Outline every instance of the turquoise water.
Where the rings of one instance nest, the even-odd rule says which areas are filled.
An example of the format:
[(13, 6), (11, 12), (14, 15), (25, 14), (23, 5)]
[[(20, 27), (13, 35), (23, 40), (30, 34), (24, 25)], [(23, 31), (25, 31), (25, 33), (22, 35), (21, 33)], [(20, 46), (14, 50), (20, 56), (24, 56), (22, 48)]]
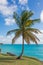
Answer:
[[(34, 57), (42, 61), (43, 61), (43, 44), (38, 45), (34, 45), (30, 44), (32, 45), (24, 45), (24, 54), (22, 55)], [(4, 45), (0, 45), (0, 49), (3, 51), (0, 52), (6, 54), (8, 52), (12, 53), (16, 55), (20, 55), (22, 49), (22, 45), (20, 45), (14, 44), (16, 45), (8, 44), (2, 44)]]

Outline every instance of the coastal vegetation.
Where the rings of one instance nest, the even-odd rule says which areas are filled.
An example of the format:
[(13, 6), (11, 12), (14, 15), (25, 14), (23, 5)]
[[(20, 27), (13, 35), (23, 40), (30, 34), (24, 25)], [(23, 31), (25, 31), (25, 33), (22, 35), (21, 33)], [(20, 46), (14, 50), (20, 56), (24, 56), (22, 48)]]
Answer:
[(8, 54), (0, 54), (0, 65), (43, 65), (40, 61), (34, 58), (28, 57), (22, 57), (22, 59), (20, 60), (18, 59), (17, 61), (16, 56), (12, 56)]

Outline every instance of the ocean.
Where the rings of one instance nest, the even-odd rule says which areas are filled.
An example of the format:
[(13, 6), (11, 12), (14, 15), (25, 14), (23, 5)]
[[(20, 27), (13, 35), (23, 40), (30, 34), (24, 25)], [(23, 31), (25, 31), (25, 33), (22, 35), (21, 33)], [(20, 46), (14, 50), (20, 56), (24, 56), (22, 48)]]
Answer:
[[(24, 48), (24, 54), (22, 55), (32, 57), (39, 59), (41, 61), (43, 61), (43, 44), (35, 45), (37, 44), (32, 44), (26, 45), (25, 43)], [(22, 51), (22, 45), (20, 44), (12, 44), (14, 45), (10, 44), (2, 44), (1, 46), (0, 44), (1, 53), (7, 54), (5, 53), (9, 52), (18, 56), (19, 56)]]

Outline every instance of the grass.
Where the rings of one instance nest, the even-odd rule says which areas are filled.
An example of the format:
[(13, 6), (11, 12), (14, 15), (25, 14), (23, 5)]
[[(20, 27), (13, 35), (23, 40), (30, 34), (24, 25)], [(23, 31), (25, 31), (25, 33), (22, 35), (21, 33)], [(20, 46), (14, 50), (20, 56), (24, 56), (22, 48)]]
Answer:
[(43, 64), (40, 64), (42, 63), (38, 60), (34, 58), (28, 57), (24, 57), (26, 56), (22, 57), (23, 58), (18, 60), (17, 61), (16, 56), (11, 56), (7, 54), (0, 54), (0, 65), (43, 65)]

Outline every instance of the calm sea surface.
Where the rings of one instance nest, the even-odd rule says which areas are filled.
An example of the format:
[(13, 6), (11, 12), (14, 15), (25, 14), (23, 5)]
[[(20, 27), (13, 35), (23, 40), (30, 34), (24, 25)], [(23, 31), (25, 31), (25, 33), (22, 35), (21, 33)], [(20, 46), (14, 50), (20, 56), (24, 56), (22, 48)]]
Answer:
[[(43, 61), (43, 44), (37, 45), (33, 45), (35, 44), (31, 45), (33, 44), (29, 45), (24, 45), (24, 54), (22, 55), (34, 57), (42, 61)], [(22, 45), (14, 44), (16, 45), (8, 44), (2, 44), (4, 45), (0, 45), (1, 53), (7, 54), (5, 53), (9, 52), (16, 55), (20, 55), (20, 54), (22, 50)]]

